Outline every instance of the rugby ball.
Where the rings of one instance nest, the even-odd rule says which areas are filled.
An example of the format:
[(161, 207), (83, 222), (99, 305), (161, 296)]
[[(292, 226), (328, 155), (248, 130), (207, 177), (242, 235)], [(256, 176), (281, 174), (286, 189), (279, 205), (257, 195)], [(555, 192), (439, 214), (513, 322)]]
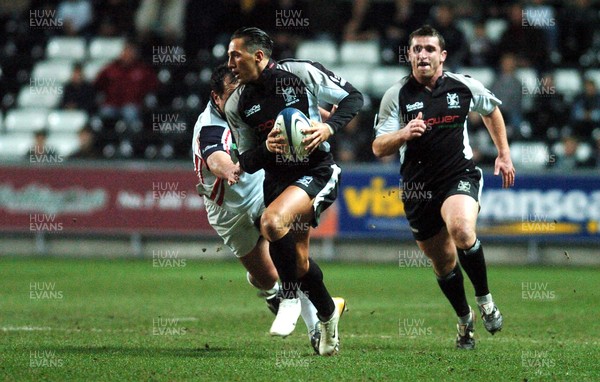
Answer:
[(288, 107), (282, 110), (278, 115), (273, 126), (278, 128), (285, 139), (286, 143), (283, 154), (279, 154), (284, 157), (286, 161), (302, 161), (309, 156), (302, 141), (305, 137), (305, 133), (302, 133), (303, 129), (310, 127), (310, 121), (303, 112), (295, 108)]

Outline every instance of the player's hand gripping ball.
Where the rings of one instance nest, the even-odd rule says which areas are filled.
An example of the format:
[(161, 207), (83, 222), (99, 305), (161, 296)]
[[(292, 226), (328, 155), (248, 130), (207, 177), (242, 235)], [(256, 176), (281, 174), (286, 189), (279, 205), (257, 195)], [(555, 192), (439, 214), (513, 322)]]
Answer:
[(299, 162), (304, 160), (309, 154), (305, 148), (305, 146), (302, 142), (305, 136), (303, 130), (311, 126), (310, 121), (303, 112), (295, 108), (288, 107), (282, 110), (278, 115), (275, 121), (274, 128), (278, 129), (285, 140), (285, 143), (282, 155), (286, 161), (293, 162)]

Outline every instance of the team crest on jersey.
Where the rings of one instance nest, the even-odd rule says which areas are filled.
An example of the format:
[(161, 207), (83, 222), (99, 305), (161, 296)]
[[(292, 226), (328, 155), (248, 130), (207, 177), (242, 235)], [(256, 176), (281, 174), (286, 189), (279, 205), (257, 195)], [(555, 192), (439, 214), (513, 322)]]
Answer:
[(468, 192), (470, 191), (471, 184), (467, 181), (461, 181), (463, 180), (459, 181), (457, 188), (457, 191)]
[(447, 93), (447, 100), (448, 108), (460, 108), (459, 99), (459, 97), (457, 93)]
[(286, 107), (298, 102), (299, 102), (299, 100), (296, 95), (294, 89), (295, 88), (289, 87), (282, 89), (283, 96), (285, 101), (285, 105)]

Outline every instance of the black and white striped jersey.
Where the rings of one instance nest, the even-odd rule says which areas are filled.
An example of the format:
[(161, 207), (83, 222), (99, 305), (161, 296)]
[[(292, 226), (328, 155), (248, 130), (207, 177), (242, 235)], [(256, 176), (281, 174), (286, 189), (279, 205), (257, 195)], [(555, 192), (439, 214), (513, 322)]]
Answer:
[(229, 98), (225, 107), (227, 119), (232, 129), (239, 150), (241, 167), (246, 171), (251, 173), (263, 168), (268, 172), (291, 176), (323, 163), (333, 163), (332, 155), (324, 150), (314, 150), (308, 158), (307, 162), (283, 162), (278, 160), (279, 156), (269, 152), (266, 148), (265, 142), (268, 134), (274, 125), (277, 116), (285, 107), (293, 107), (300, 110), (311, 120), (321, 121), (318, 107), (320, 102), (339, 105), (336, 111), (327, 122), (335, 132), (342, 128), (358, 113), (363, 103), (362, 94), (349, 83), (325, 68), (320, 63), (304, 60), (285, 60), (278, 62), (270, 60), (257, 81), (240, 86)]
[(441, 184), (459, 174), (476, 169), (467, 131), (467, 116), (471, 110), (487, 116), (502, 102), (497, 98), (477, 80), (467, 76), (445, 71), (431, 91), (416, 81), (412, 75), (407, 76), (388, 89), (382, 100), (374, 129), (377, 137), (401, 129), (421, 111), (427, 130), (422, 136), (406, 142), (400, 149), (400, 171), (404, 182), (419, 182), (430, 185)]

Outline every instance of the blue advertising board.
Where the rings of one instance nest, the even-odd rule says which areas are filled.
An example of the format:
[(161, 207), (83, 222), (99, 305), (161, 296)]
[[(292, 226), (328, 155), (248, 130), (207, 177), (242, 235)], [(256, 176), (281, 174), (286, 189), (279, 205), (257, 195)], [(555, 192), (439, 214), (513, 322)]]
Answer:
[[(566, 175), (551, 173), (536, 175), (517, 174), (515, 187), (508, 189), (501, 189), (501, 177), (493, 176), (489, 170), (484, 176), (484, 186), (481, 201), (481, 209), (478, 222), (478, 235), (485, 237), (502, 239), (525, 240), (533, 237), (542, 240), (571, 240), (600, 241), (600, 175)], [(343, 173), (339, 201), (339, 237), (368, 238), (411, 239), (412, 235), (404, 211), (401, 193), (399, 189), (400, 175), (387, 167), (382, 167), (381, 170), (356, 168), (346, 169)]]

